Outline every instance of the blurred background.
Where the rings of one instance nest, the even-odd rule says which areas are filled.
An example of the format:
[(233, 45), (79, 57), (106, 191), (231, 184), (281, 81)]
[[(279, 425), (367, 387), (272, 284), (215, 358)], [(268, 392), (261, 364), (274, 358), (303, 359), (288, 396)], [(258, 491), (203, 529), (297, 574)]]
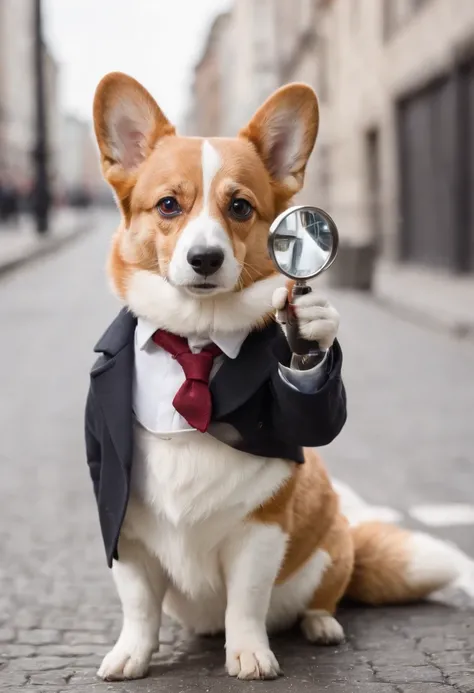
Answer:
[[(474, 0), (77, 0), (0, 0), (0, 548), (0, 673), (11, 683), (44, 685), (38, 690), (64, 690), (65, 681), (92, 683), (100, 658), (118, 633), (120, 614), (103, 555), (93, 496), (84, 459), (82, 417), (94, 345), (119, 307), (107, 286), (104, 267), (111, 236), (119, 220), (112, 195), (101, 179), (90, 117), (96, 84), (108, 71), (121, 70), (142, 81), (183, 135), (234, 136), (273, 89), (292, 80), (312, 85), (320, 100), (320, 132), (299, 201), (322, 207), (334, 217), (341, 237), (339, 257), (323, 279), (339, 312), (349, 413), (346, 427), (323, 455), (347, 500), (366, 518), (387, 519), (446, 538), (474, 557), (474, 40)], [(358, 643), (346, 647), (345, 671), (358, 671), (373, 693), (395, 689), (415, 693), (419, 679), (447, 691), (474, 691), (474, 680), (466, 652), (472, 652), (474, 572), (473, 563), (460, 582), (464, 596), (421, 611), (358, 612), (346, 625)], [(192, 690), (169, 675), (164, 691)], [(173, 654), (181, 637), (169, 630), (165, 646)], [(398, 663), (380, 659), (380, 646), (388, 653), (401, 652)], [(381, 671), (382, 688), (372, 681), (373, 671)], [(375, 665), (365, 670), (358, 652)], [(404, 688), (403, 675), (416, 686)]]
[(16, 221), (19, 213), (37, 213), (39, 207), (66, 205), (84, 206), (110, 198), (101, 182), (97, 162), (97, 156), (91, 135), (90, 119), (64, 107), (61, 96), (62, 83), (66, 77), (60, 59), (60, 50), (49, 36), (49, 19), (55, 7), (33, 0), (0, 0), (0, 195), (2, 218), (3, 222)]

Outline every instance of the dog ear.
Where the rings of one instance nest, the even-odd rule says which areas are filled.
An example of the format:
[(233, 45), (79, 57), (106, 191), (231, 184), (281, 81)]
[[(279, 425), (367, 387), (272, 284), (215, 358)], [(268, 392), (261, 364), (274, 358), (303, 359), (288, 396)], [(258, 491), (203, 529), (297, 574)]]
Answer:
[(295, 83), (284, 86), (271, 95), (257, 111), (248, 124), (239, 134), (253, 143), (273, 179), (285, 189), (289, 198), (303, 187), (306, 164), (315, 144), (319, 123), (319, 112), (317, 96), (308, 85)]
[(106, 74), (99, 84), (95, 93), (93, 110), (94, 128), (101, 156), (101, 164), (104, 177), (114, 187), (120, 202), (124, 200), (136, 181), (137, 170), (150, 153), (158, 140), (165, 136), (175, 135), (175, 129), (163, 113), (149, 92), (138, 82), (130, 76), (117, 72)]

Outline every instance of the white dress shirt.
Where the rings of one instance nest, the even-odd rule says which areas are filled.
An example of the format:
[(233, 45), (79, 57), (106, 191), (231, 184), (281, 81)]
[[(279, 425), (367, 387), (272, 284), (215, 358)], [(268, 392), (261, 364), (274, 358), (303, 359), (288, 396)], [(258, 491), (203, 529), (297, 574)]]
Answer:
[[(154, 343), (152, 336), (158, 327), (138, 317), (135, 333), (134, 347), (135, 353), (134, 368), (133, 407), (135, 418), (148, 431), (158, 434), (164, 434), (168, 437), (196, 430), (175, 410), (172, 403), (176, 394), (185, 380), (184, 373), (179, 363), (166, 351)], [(198, 353), (211, 342), (217, 345), (228, 358), (235, 359), (238, 355), (242, 345), (248, 335), (248, 331), (231, 333), (214, 333), (204, 336), (197, 335), (187, 339), (192, 353)], [(280, 375), (290, 386), (306, 394), (310, 394), (318, 390), (325, 379), (326, 371), (326, 356), (320, 363), (310, 370), (302, 371), (280, 365)], [(223, 362), (223, 356), (215, 357), (211, 375), (211, 380)]]

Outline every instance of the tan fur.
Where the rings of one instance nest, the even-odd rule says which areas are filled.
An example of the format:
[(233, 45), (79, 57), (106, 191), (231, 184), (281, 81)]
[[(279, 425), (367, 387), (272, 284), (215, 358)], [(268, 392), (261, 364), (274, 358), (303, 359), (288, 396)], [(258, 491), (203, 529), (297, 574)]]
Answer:
[(400, 603), (419, 600), (438, 587), (437, 584), (425, 583), (414, 585), (407, 579), (409, 560), (408, 550), (409, 532), (398, 527), (376, 522), (371, 522), (352, 529), (352, 533), (355, 549), (356, 558), (355, 567), (346, 595), (354, 600), (374, 605), (392, 603)]

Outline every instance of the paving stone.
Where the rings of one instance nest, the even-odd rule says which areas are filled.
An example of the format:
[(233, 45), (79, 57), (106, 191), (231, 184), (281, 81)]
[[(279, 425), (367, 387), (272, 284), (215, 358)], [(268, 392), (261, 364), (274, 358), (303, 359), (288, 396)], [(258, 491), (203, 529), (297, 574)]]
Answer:
[(61, 641), (61, 633), (57, 630), (38, 630), (27, 630), (29, 631), (19, 630), (17, 637), (17, 642), (23, 644), (36, 645), (57, 643)]
[(34, 656), (36, 653), (36, 648), (30, 645), (25, 645), (14, 643), (8, 643), (0, 645), (0, 659), (9, 659)]
[(41, 614), (36, 613), (32, 610), (30, 611), (26, 611), (23, 609), (15, 613), (12, 619), (12, 621), (17, 628), (22, 629), (29, 629), (36, 628), (40, 627), (41, 621)]
[(64, 657), (58, 657), (43, 657), (19, 658), (10, 660), (7, 662), (6, 671), (21, 672), (27, 674), (42, 671), (65, 670), (71, 666), (71, 660)]
[(429, 663), (427, 656), (421, 652), (412, 651), (408, 652), (392, 648), (388, 651), (382, 652), (376, 651), (370, 661), (377, 668), (389, 665), (395, 665), (399, 664), (405, 666), (421, 666)]
[(399, 666), (387, 665), (379, 668), (375, 666), (375, 672), (378, 680), (393, 683), (427, 682), (436, 683), (443, 683), (443, 677), (440, 671), (436, 668), (432, 666), (422, 666), (414, 667), (408, 666), (406, 667), (399, 663)]
[(104, 656), (111, 649), (107, 646), (101, 645), (83, 645), (79, 644), (73, 645), (58, 644), (56, 645), (47, 645), (36, 648), (36, 654), (39, 656), (46, 656), (75, 657), (82, 656), (99, 657)]
[(50, 672), (36, 673), (29, 676), (28, 681), (28, 687), (33, 686), (42, 686), (40, 687), (49, 686), (63, 686), (68, 683), (70, 677), (62, 671), (48, 671)]
[(74, 669), (89, 669), (97, 671), (100, 665), (103, 658), (103, 654), (98, 656), (94, 655), (92, 656), (86, 656), (78, 657), (73, 660), (72, 665)]
[(468, 671), (453, 673), (448, 674), (447, 678), (447, 682), (454, 687), (457, 692), (462, 693), (474, 693), (474, 671), (471, 665)]
[(25, 674), (20, 672), (8, 672), (0, 667), (0, 690), (18, 690), (26, 684), (27, 678)]
[(311, 675), (318, 684), (324, 682), (329, 683), (338, 681), (341, 682), (348, 682), (357, 683), (364, 682), (375, 683), (375, 677), (373, 671), (368, 667), (357, 665), (344, 666), (336, 660), (333, 664), (322, 665), (316, 662), (312, 666), (301, 660), (290, 660), (287, 665), (291, 667), (290, 671), (297, 671), (303, 669), (306, 671), (306, 676)]
[(10, 643), (14, 641), (16, 636), (15, 631), (11, 628), (1, 628), (0, 631), (0, 643)]
[(444, 653), (435, 653), (430, 656), (430, 661), (436, 666), (440, 668), (444, 668), (457, 665), (464, 666), (470, 663), (474, 664), (474, 653), (470, 653), (466, 650), (461, 651), (457, 650), (455, 651), (447, 651)]
[(435, 636), (433, 637), (425, 637), (421, 639), (418, 645), (418, 649), (423, 652), (442, 653), (448, 651), (455, 651), (464, 650), (467, 644), (466, 640), (453, 638), (445, 638), (441, 636)]
[[(63, 633), (63, 639), (66, 644), (73, 645), (114, 645), (114, 640), (113, 636), (98, 632), (90, 632), (75, 631)], [(160, 639), (161, 641), (161, 634)]]
[(68, 616), (63, 613), (49, 614), (44, 617), (42, 621), (42, 628), (52, 628), (60, 630), (72, 631), (77, 630), (84, 630), (82, 623), (83, 619), (79, 617), (76, 613), (74, 615)]
[(69, 682), (72, 686), (98, 683), (99, 680), (97, 676), (97, 667), (91, 669), (89, 668), (82, 668), (74, 670)]

